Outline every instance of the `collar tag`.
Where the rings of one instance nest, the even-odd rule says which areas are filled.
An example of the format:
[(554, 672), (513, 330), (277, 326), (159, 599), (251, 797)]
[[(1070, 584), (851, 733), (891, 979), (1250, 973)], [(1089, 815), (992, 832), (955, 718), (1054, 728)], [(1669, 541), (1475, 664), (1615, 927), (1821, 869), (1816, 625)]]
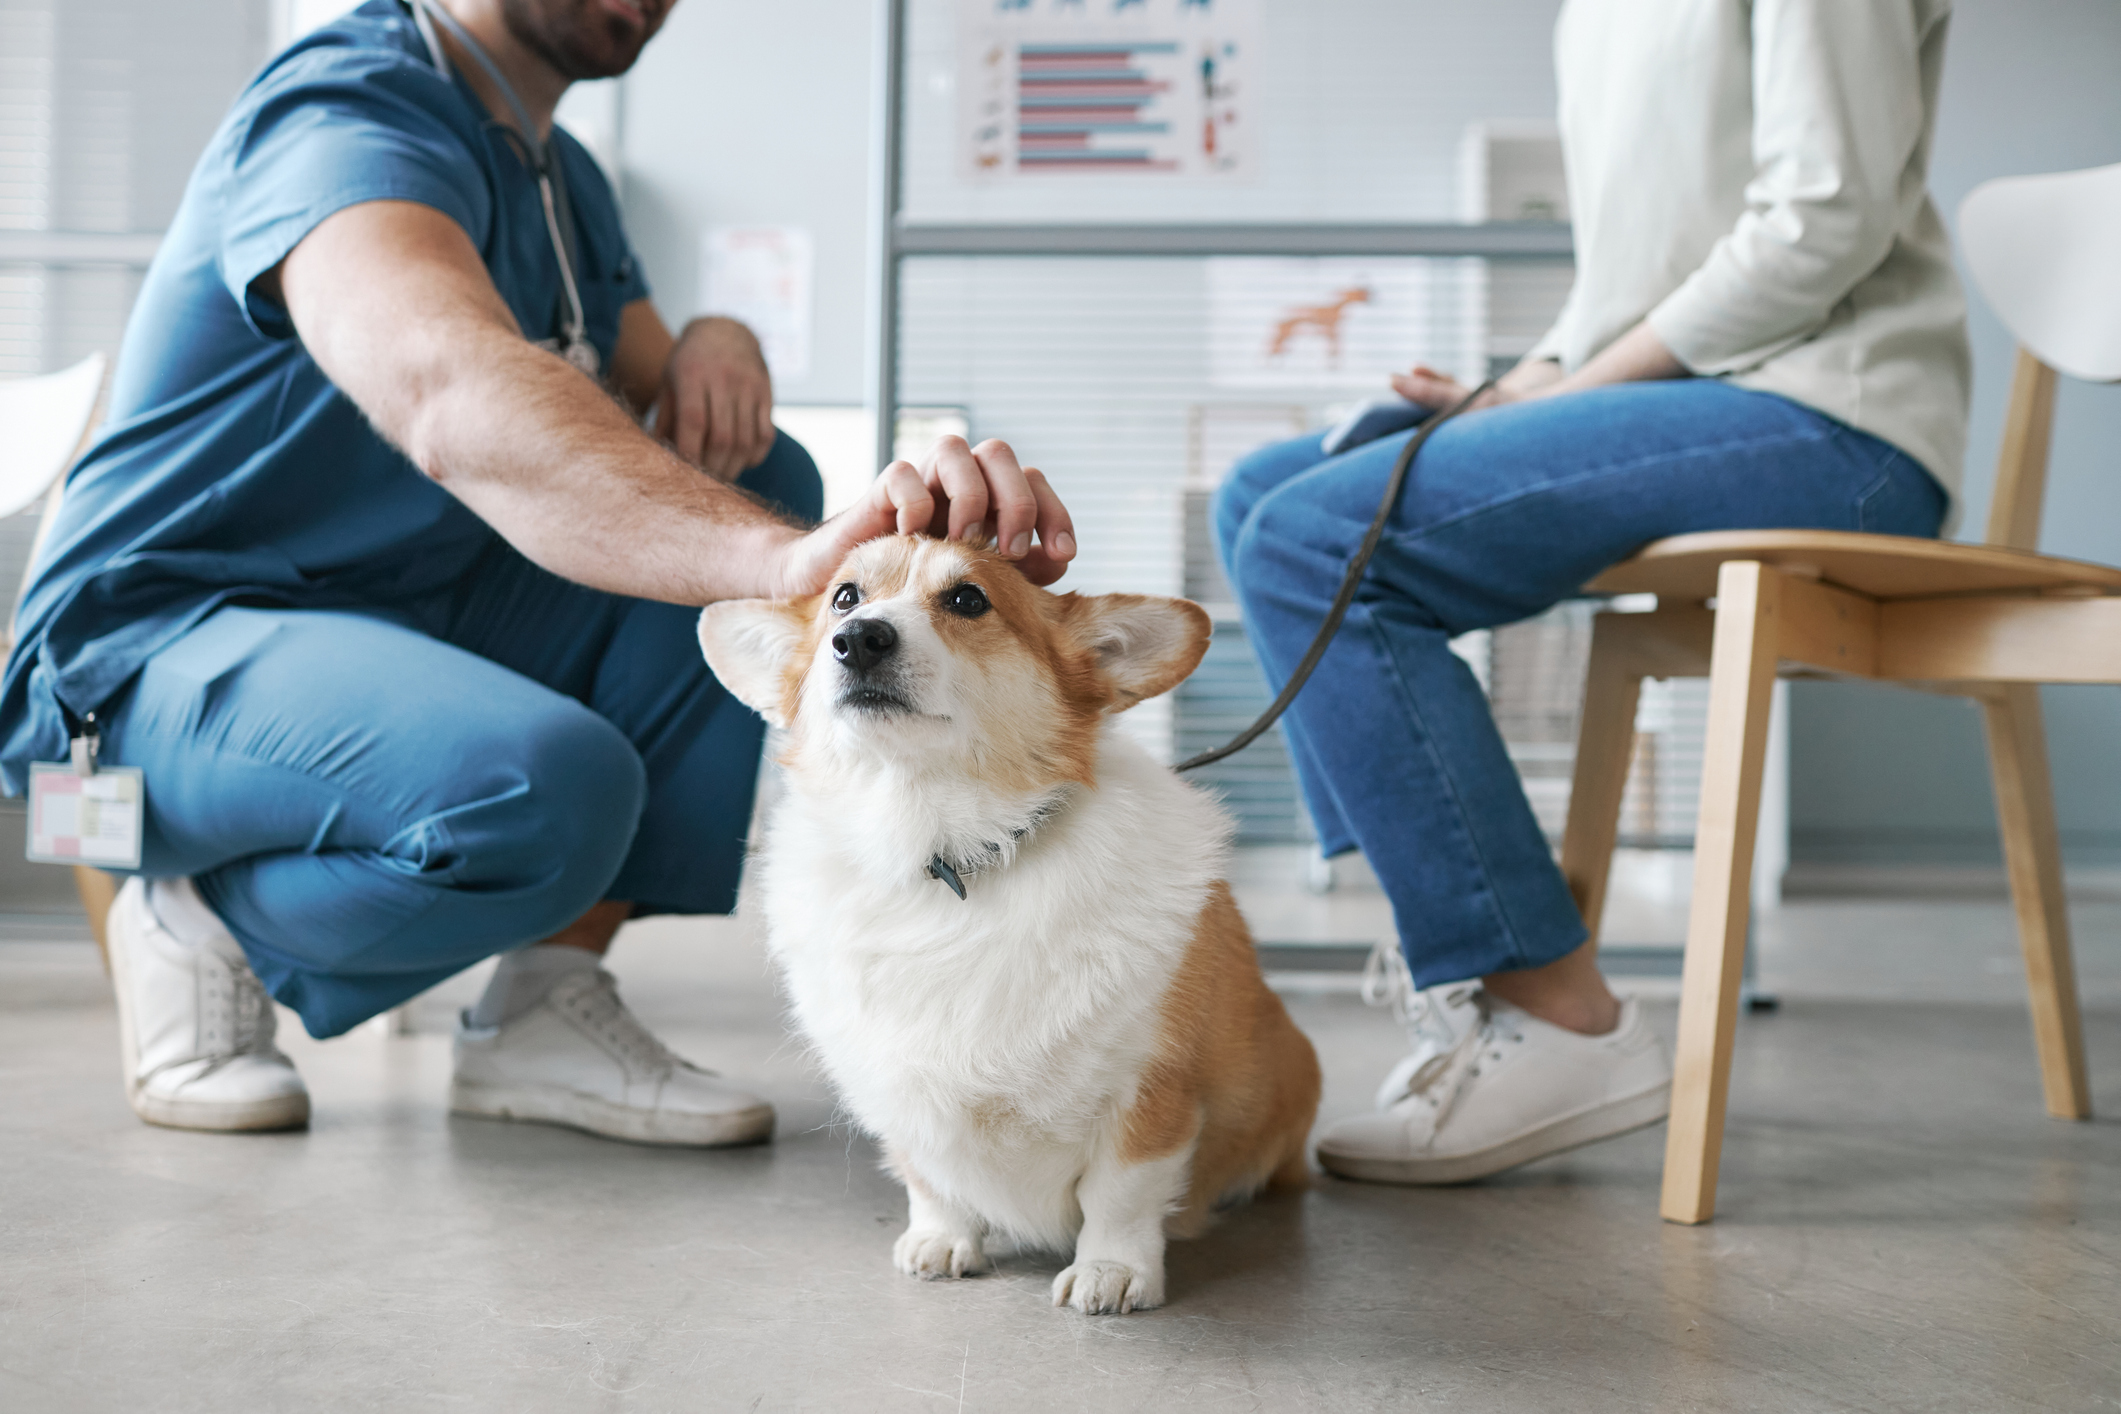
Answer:
[(965, 900), (967, 896), (966, 888), (958, 873), (939, 852), (932, 857), (927, 866), (927, 873), (932, 877), (946, 884), (960, 900)]

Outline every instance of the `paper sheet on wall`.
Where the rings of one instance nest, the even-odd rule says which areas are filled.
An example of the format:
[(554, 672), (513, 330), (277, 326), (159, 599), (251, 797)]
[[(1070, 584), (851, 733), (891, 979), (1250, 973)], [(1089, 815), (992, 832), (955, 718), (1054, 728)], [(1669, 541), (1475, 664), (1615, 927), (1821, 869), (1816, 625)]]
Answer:
[(810, 373), (813, 271), (813, 242), (808, 229), (788, 226), (712, 227), (701, 240), (700, 313), (730, 316), (747, 325), (759, 339), (771, 373), (777, 383), (805, 379)]
[(1249, 179), (1258, 170), (1258, 0), (960, 0), (959, 75), (962, 174), (979, 181), (1049, 180), (1063, 176), (1162, 176)]

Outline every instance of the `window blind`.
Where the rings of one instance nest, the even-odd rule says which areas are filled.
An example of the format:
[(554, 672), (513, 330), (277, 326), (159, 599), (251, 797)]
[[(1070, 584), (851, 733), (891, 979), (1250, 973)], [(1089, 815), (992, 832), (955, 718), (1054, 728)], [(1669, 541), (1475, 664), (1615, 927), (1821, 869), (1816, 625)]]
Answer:
[[(24, 376), (67, 365), (96, 350), (115, 354), (140, 279), (137, 264), (68, 251), (69, 237), (158, 232), (169, 222), (193, 165), (230, 100), (268, 52), (272, 0), (0, 0), (0, 376)], [(8, 233), (39, 233), (36, 259), (15, 258)]]

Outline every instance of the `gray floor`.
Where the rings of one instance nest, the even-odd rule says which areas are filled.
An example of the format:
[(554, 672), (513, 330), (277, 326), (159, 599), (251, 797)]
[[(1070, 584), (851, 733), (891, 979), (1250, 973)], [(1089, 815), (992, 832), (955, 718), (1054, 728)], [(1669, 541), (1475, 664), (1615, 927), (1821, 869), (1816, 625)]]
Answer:
[[(903, 1202), (781, 1029), (758, 949), (739, 926), (659, 921), (624, 936), (615, 966), (640, 1011), (695, 1059), (756, 1078), (781, 1106), (781, 1138), (770, 1148), (714, 1154), (659, 1152), (552, 1130), (446, 1118), (446, 1013), (469, 979), (423, 1003), (410, 1037), (368, 1029), (329, 1044), (289, 1040), (317, 1101), (309, 1133), (235, 1138), (154, 1130), (133, 1120), (117, 1087), (113, 1016), (92, 949), (78, 943), (0, 942), (0, 1409), (1136, 1410), (2080, 1410), (2121, 1408), (2121, 1123), (2062, 1124), (2042, 1117), (2025, 1019), (1987, 963), (2009, 936), (2001, 906), (1946, 906), (1807, 905), (1783, 910), (1782, 1012), (1742, 1023), (1720, 1221), (1682, 1230), (1655, 1218), (1662, 1131), (1639, 1134), (1468, 1189), (1416, 1192), (1324, 1181), (1303, 1198), (1262, 1204), (1172, 1254), (1171, 1305), (1146, 1316), (1088, 1319), (1046, 1305), (1052, 1258), (1006, 1259), (999, 1276), (954, 1285), (911, 1282), (887, 1265)], [(1399, 1044), (1391, 1025), (1344, 994), (1293, 999), (1327, 1066), (1329, 1115), (1358, 1107)], [(2089, 1017), (2093, 1071), (2104, 1108), (2121, 1113), (2121, 1013), (2110, 1006), (2117, 938), (2079, 922), (2100, 1006)], [(1926, 994), (2004, 999), (1905, 1003), (1830, 999), (1856, 951), (1925, 973)]]

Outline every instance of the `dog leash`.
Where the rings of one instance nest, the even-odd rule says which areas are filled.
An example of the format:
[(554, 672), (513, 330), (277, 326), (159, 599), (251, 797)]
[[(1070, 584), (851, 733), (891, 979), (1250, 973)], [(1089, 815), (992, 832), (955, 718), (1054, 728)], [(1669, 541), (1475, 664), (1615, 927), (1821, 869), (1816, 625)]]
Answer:
[(1225, 759), (1251, 745), (1285, 712), (1312, 674), (1341, 625), (1399, 499), (1416, 455), (1434, 430), (1470, 408), (1476, 400), (1495, 386), (1495, 379), (1486, 380), (1451, 407), (1425, 421), (1398, 455), (1376, 513), (1358, 550), (1349, 563), (1336, 599), (1305, 655), (1276, 698), (1257, 719), (1226, 744), (1189, 758), (1173, 767), (1174, 772), (1184, 772)]

